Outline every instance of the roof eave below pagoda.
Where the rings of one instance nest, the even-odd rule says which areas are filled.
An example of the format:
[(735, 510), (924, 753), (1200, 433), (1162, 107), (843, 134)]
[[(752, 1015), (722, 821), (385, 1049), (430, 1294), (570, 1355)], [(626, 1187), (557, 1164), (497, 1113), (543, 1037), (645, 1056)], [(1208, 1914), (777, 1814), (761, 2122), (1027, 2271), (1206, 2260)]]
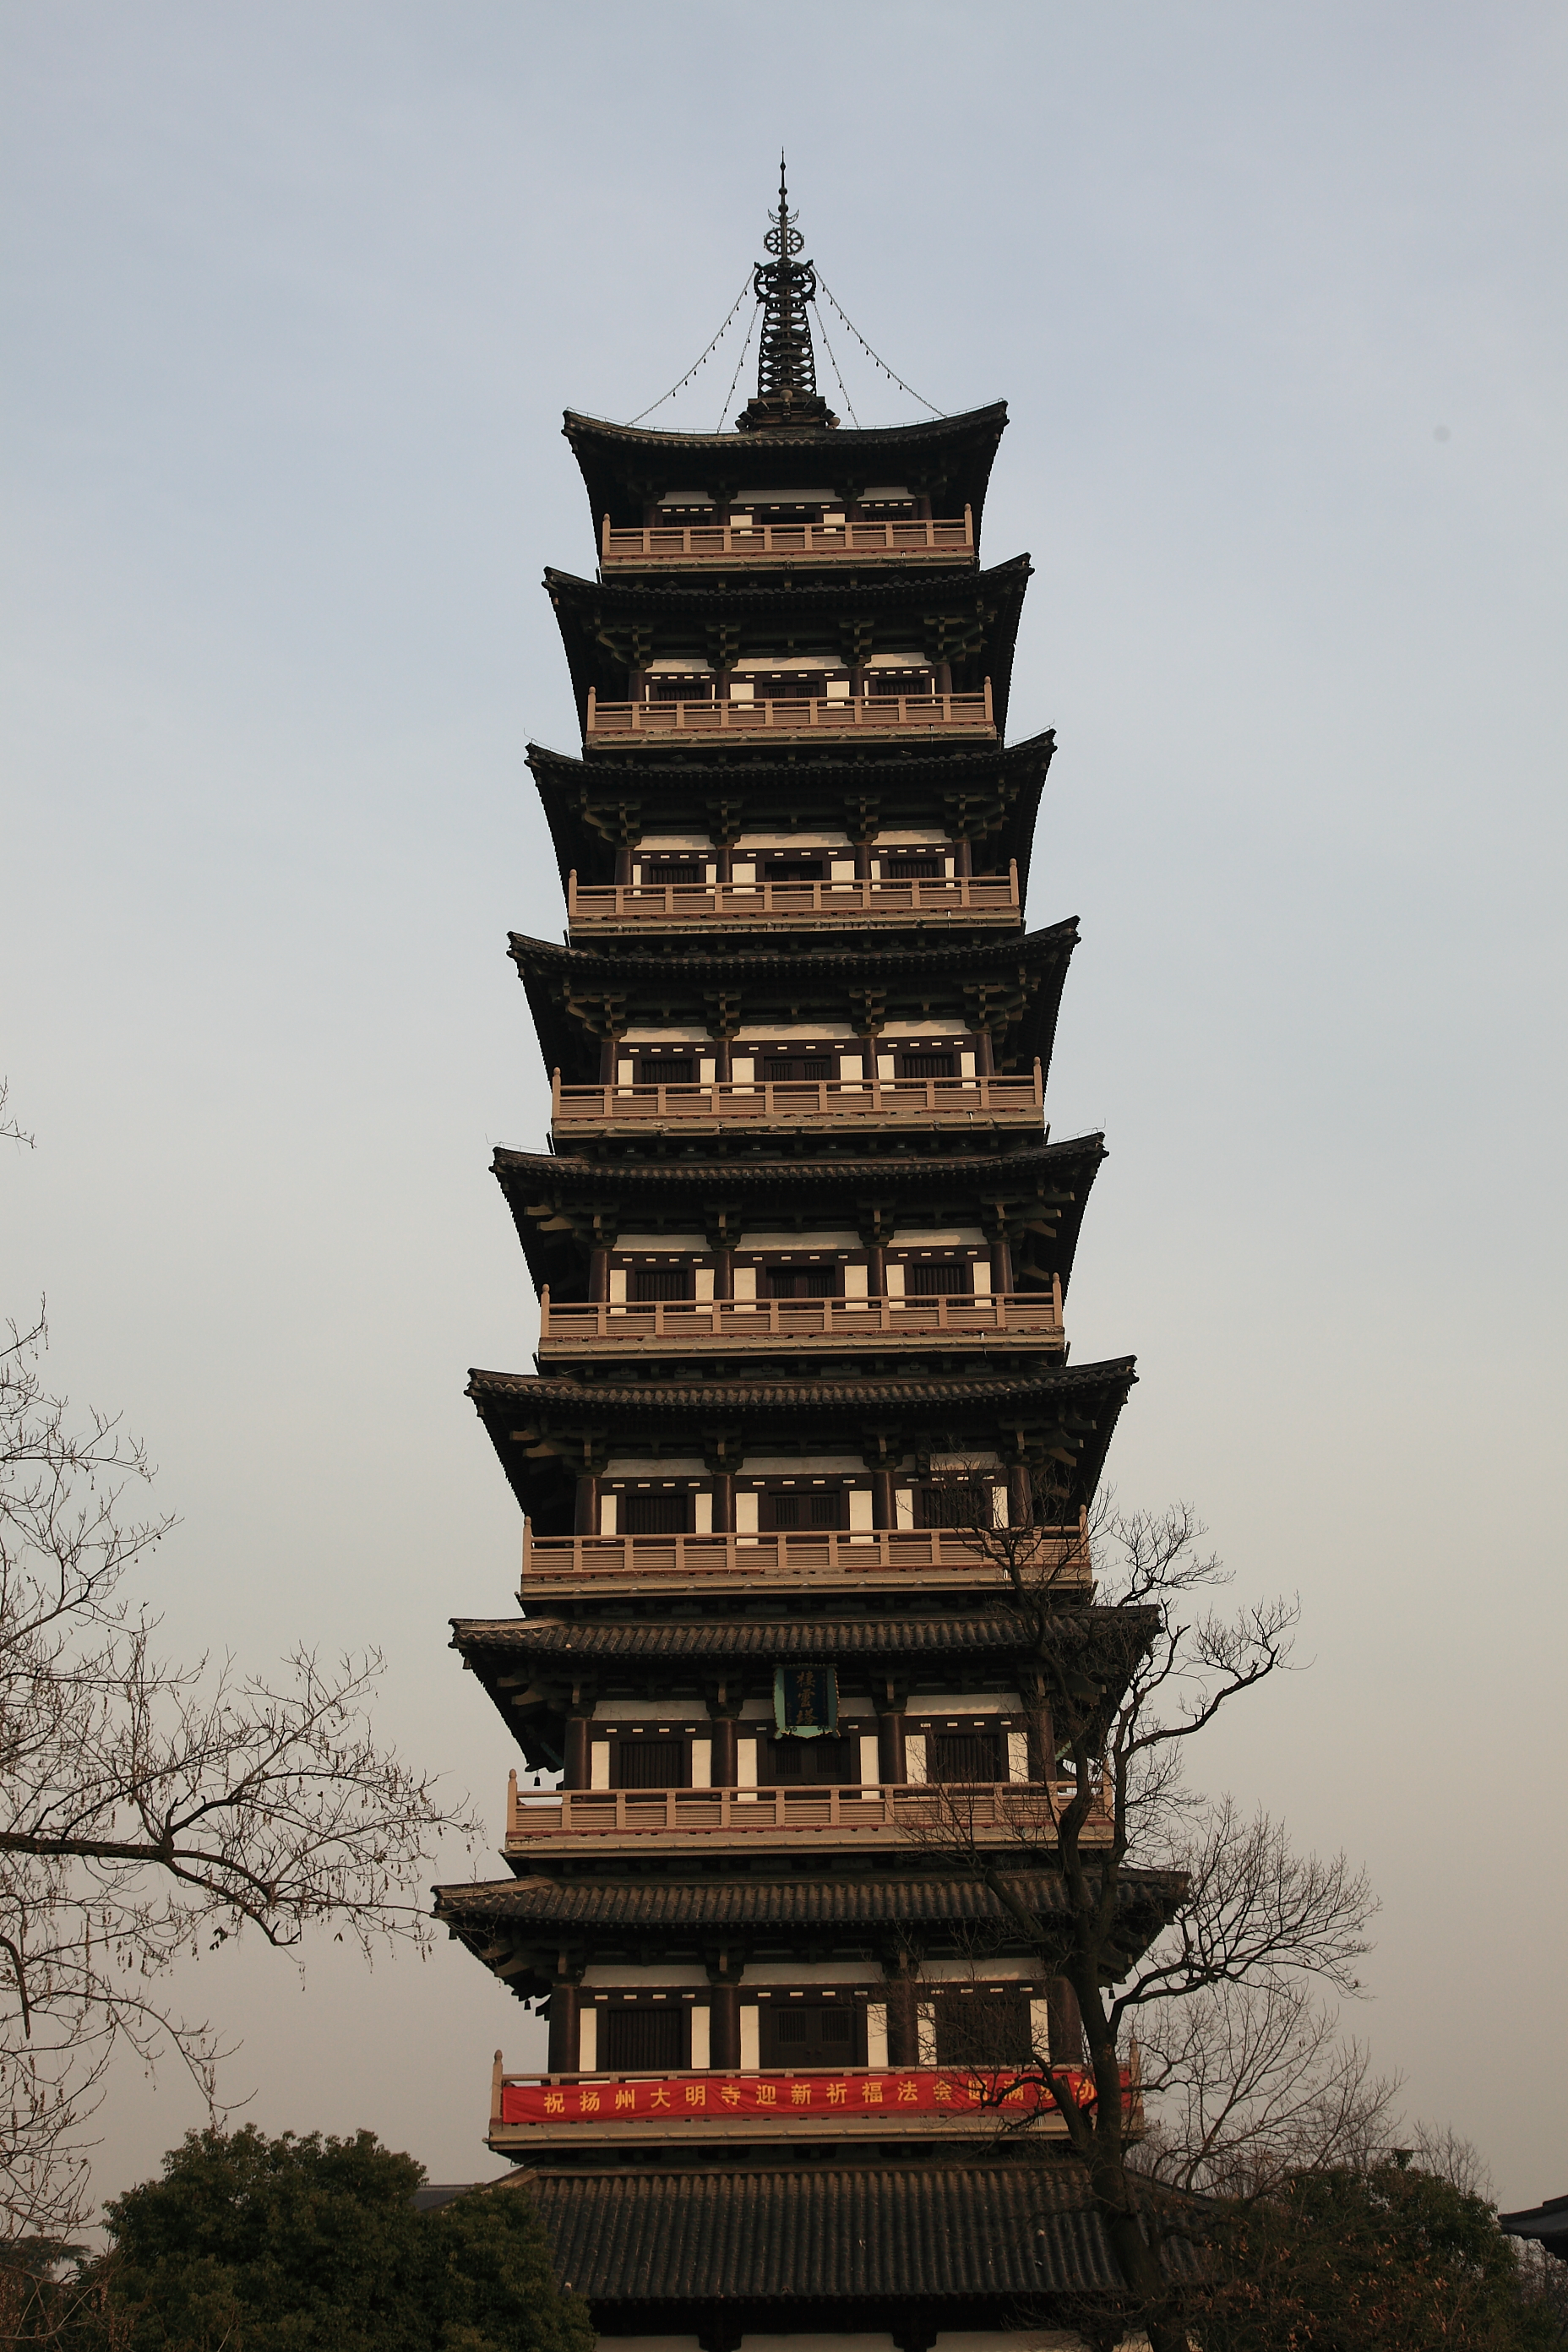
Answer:
[(616, 851), (661, 830), (709, 833), (721, 805), (731, 809), (738, 798), (755, 811), (745, 829), (756, 831), (827, 823), (837, 831), (864, 824), (868, 803), (888, 804), (889, 827), (911, 822), (910, 810), (986, 843), (998, 867), (1016, 862), (1021, 893), (1026, 890), (1038, 805), (1057, 741), (1052, 730), (1008, 745), (890, 751), (881, 747), (847, 758), (840, 752), (770, 754), (749, 740), (738, 754), (710, 751), (703, 756), (619, 754), (613, 762), (593, 761), (530, 742), (526, 755), (551, 834), (563, 891), (574, 870), (584, 883), (614, 881)]
[[(861, 2150), (844, 2136), (813, 2162), (681, 2165), (677, 2156), (652, 2167), (629, 2150), (591, 2168), (537, 2146), (490, 2193), (529, 2195), (550, 2239), (555, 2272), (585, 2297), (609, 2345), (634, 2335), (734, 2340), (745, 2336), (842, 2336), (864, 2329), (866, 2341), (927, 2339), (931, 2332), (1016, 2331), (1023, 2314), (1034, 2320), (1033, 2340), (1059, 2326), (1061, 2342), (1080, 2341), (1088, 2315), (1105, 2315), (1104, 2341), (1116, 2340), (1127, 2298), (1122, 2273), (1086, 2167), (1038, 2141), (997, 2136), (982, 2152)], [(1152, 2234), (1168, 2272), (1191, 2277), (1200, 2267), (1191, 2241), (1169, 2227)], [(1176, 2195), (1134, 2175), (1130, 2182), (1138, 2204), (1181, 2218)]]
[(695, 1380), (641, 1383), (471, 1370), (468, 1390), (521, 1506), (547, 1532), (569, 1507), (576, 1478), (622, 1450), (653, 1454), (675, 1442), (706, 1452), (722, 1436), (730, 1459), (742, 1461), (747, 1448), (856, 1454), (877, 1468), (926, 1448), (952, 1454), (988, 1449), (1018, 1465), (1054, 1468), (1064, 1480), (1063, 1509), (1073, 1516), (1091, 1501), (1118, 1418), (1136, 1377), (1134, 1360), (1128, 1358), (1085, 1366), (1049, 1366), (968, 1377), (748, 1381)]
[(764, 468), (779, 486), (833, 487), (842, 491), (871, 487), (891, 476), (917, 492), (945, 493), (958, 512), (969, 506), (978, 537), (992, 466), (1008, 417), (1005, 401), (955, 415), (884, 427), (833, 427), (696, 434), (652, 430), (565, 410), (563, 429), (580, 467), (590, 504), (595, 538), (606, 511), (616, 520), (641, 521), (632, 509), (673, 488), (734, 489)]
[(546, 1070), (560, 1070), (568, 1083), (596, 1083), (599, 1039), (613, 1031), (612, 1001), (628, 1008), (638, 988), (650, 992), (649, 1003), (672, 1010), (629, 1014), (630, 1024), (706, 1022), (714, 997), (723, 990), (748, 995), (757, 1010), (742, 1013), (746, 1025), (812, 1017), (795, 1009), (813, 998), (817, 1018), (843, 1020), (851, 989), (885, 991), (890, 1007), (901, 984), (913, 1003), (943, 990), (953, 1005), (994, 1024), (1000, 1008), (1007, 1023), (999, 1064), (1029, 1074), (1036, 1058), (1047, 1072), (1067, 967), (1079, 938), (1076, 917), (1040, 930), (952, 944), (904, 945), (892, 934), (867, 950), (844, 950), (835, 940), (812, 939), (794, 952), (773, 941), (761, 952), (703, 953), (686, 942), (638, 951), (619, 945), (588, 948), (510, 934), (510, 952), (525, 987)]

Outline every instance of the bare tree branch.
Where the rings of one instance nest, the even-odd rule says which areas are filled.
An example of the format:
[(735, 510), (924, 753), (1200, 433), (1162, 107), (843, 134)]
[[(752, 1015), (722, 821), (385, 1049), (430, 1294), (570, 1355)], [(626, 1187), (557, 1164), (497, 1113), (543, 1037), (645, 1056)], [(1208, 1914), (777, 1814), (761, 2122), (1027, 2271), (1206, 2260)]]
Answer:
[(153, 1476), (144, 1448), (101, 1413), (73, 1425), (40, 1375), (47, 1328), (42, 1312), (0, 1344), (0, 2109), (12, 2122), (0, 2145), (0, 2241), (59, 2235), (79, 2218), (86, 2184), (86, 2128), (115, 2053), (182, 2063), (216, 2115), (218, 2066), (226, 2053), (210, 2025), (177, 2016), (158, 1993), (176, 1959), (247, 1931), (296, 1952), (311, 1927), (325, 1926), (368, 1954), (393, 1939), (424, 1944), (429, 1932), (417, 1890), (432, 1840), (448, 1831), (472, 1841), (480, 1832), (468, 1811), (377, 1740), (369, 1713), (383, 1664), (377, 1653), (327, 1663), (300, 1645), (273, 1679), (242, 1676), (231, 1660), (175, 1665), (156, 1654), (157, 1621), (125, 1589), (174, 1521), (128, 1514), (127, 1494)]

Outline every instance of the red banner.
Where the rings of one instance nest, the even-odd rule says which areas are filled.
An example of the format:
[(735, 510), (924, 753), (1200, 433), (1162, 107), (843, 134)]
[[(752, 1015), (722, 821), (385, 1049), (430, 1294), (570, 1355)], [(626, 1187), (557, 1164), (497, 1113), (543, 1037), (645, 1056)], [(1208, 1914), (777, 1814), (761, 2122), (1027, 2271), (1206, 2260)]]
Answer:
[[(979, 2074), (963, 2070), (914, 2070), (881, 2073), (717, 2074), (569, 2083), (505, 2083), (501, 2092), (501, 2123), (587, 2122), (740, 2115), (749, 2116), (883, 2115), (900, 2112), (973, 2112), (988, 2105), (1037, 2109), (1057, 2104), (1044, 2084), (1002, 2074)], [(1089, 2105), (1095, 2096), (1091, 2076), (1082, 2069), (1062, 2072), (1076, 2104)], [(1131, 2075), (1123, 2069), (1123, 2092), (1131, 2089)]]

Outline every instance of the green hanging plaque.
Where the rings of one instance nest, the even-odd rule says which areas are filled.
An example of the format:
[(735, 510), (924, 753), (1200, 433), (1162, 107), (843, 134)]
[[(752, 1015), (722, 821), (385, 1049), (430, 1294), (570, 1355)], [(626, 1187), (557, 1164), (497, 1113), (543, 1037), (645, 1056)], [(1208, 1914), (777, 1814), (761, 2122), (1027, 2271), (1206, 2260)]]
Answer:
[(778, 1666), (774, 1677), (774, 1706), (776, 1729), (781, 1736), (806, 1738), (837, 1732), (837, 1670), (829, 1665), (795, 1668)]

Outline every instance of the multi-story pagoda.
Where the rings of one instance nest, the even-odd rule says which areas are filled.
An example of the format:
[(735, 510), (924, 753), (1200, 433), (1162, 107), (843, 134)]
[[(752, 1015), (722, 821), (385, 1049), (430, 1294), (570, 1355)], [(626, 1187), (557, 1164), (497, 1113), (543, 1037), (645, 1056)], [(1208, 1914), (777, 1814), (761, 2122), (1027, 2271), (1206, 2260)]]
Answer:
[(986, 1486), (997, 1524), (1030, 1517), (1050, 1465), (1058, 1606), (1093, 1607), (1084, 1517), (1133, 1372), (1130, 1360), (1069, 1367), (1063, 1307), (1100, 1137), (1048, 1141), (1043, 1092), (1075, 923), (1026, 929), (1023, 897), (1052, 735), (1005, 744), (1009, 673), (1029, 561), (981, 562), (980, 523), (1005, 407), (890, 430), (844, 430), (816, 392), (806, 301), (815, 283), (782, 188), (756, 290), (764, 309), (759, 392), (728, 434), (662, 434), (566, 415), (598, 537), (595, 576), (547, 572), (583, 721), (582, 758), (530, 749), (567, 898), (568, 943), (510, 940), (552, 1082), (550, 1149), (494, 1159), (542, 1306), (534, 1372), (474, 1371), (469, 1391), (524, 1513), (520, 1616), (457, 1622), (455, 1642), (522, 1750), (508, 1806), (504, 1880), (439, 1890), (438, 1913), (511, 1992), (549, 2017), (547, 2074), (494, 2073), (489, 2145), (527, 2168), (566, 2278), (590, 2297), (601, 2333), (734, 2352), (745, 2335), (864, 2335), (921, 2352), (947, 2331), (1003, 2331), (1114, 2284), (1114, 2266), (1068, 2161), (1005, 2165), (965, 2053), (981, 2014), (992, 2053), (1081, 2054), (1072, 1994), (1009, 1934), (994, 1895), (920, 1832), (936, 1785), (964, 1783), (1005, 1850), (1010, 1811), (1058, 1769), (1005, 1590), (952, 1508), (952, 1467)]

